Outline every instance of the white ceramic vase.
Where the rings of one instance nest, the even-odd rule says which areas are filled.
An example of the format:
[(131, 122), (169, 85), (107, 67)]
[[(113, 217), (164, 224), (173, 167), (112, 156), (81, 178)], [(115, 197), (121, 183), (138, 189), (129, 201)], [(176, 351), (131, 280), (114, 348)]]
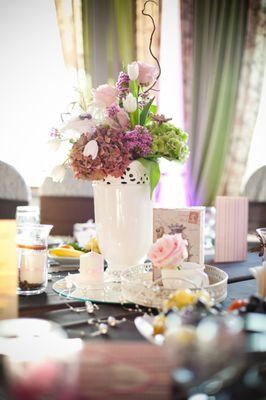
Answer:
[(113, 280), (119, 280), (121, 272), (126, 268), (144, 262), (148, 252), (152, 244), (153, 224), (153, 214), (152, 201), (150, 197), (150, 185), (146, 173), (143, 172), (143, 168), (138, 162), (134, 161), (125, 172), (123, 178), (115, 179), (114, 178), (93, 182), (95, 218), (98, 242), (103, 255), (108, 264), (107, 275)]

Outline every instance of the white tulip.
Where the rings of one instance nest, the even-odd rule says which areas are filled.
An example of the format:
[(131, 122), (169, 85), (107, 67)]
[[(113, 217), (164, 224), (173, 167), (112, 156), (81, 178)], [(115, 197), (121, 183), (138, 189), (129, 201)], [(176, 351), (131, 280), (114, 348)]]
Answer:
[(90, 140), (85, 146), (84, 150), (83, 151), (83, 155), (87, 157), (90, 156), (91, 156), (93, 160), (97, 157), (98, 151), (99, 150), (97, 141), (95, 140)]
[(58, 138), (54, 138), (50, 140), (47, 143), (50, 149), (51, 150), (55, 152), (58, 151), (61, 145), (61, 140)]
[(133, 81), (137, 79), (139, 75), (139, 67), (137, 62), (135, 61), (130, 64), (128, 64), (127, 69), (127, 73), (131, 81)]
[(66, 171), (64, 166), (62, 165), (58, 165), (54, 167), (51, 172), (51, 176), (54, 182), (62, 182), (64, 178)]
[(129, 93), (123, 101), (123, 106), (126, 111), (130, 113), (136, 111), (137, 107), (137, 103), (136, 98), (131, 94), (133, 93)]

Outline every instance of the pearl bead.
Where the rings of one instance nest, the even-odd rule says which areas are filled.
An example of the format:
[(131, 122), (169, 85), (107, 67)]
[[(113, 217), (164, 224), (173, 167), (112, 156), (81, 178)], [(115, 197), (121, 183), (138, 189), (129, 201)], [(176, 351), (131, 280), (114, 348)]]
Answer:
[(108, 326), (106, 324), (102, 323), (100, 324), (99, 325), (99, 332), (102, 334), (107, 334), (108, 332)]
[(109, 316), (107, 320), (108, 325), (110, 325), (112, 327), (116, 326), (117, 322), (117, 321), (113, 316)]
[(86, 308), (87, 313), (91, 314), (94, 313), (94, 305), (89, 301), (87, 301), (85, 302)]

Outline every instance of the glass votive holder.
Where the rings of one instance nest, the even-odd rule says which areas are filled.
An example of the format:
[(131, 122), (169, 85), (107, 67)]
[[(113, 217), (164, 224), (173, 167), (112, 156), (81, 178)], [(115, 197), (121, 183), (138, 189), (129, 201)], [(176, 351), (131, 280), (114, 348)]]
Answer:
[(82, 349), (82, 341), (79, 339), (67, 339), (66, 333), (60, 326), (53, 322), (39, 319), (27, 318), (8, 320), (0, 322), (0, 353), (4, 355), (3, 361), (5, 382), (5, 391), (8, 396), (4, 398), (35, 400), (51, 399), (56, 400), (69, 399), (73, 400), (77, 399), (76, 393), (77, 389), (76, 387), (79, 364), (79, 354)]
[(21, 226), (17, 236), (18, 275), (18, 284), (17, 293), (23, 295), (35, 295), (44, 292), (47, 286), (47, 243), (49, 234), (53, 226), (52, 225), (26, 224)]
[(16, 222), (18, 227), (25, 224), (39, 224), (40, 222), (40, 211), (39, 207), (35, 206), (18, 206), (16, 209)]

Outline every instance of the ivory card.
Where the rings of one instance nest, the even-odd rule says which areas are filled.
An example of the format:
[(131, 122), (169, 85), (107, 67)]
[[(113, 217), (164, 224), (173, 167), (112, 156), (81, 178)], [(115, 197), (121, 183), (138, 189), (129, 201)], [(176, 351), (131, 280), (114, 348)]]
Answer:
[(204, 264), (204, 234), (205, 212), (205, 207), (190, 207), (186, 208), (174, 209), (154, 208), (153, 212), (153, 240), (154, 242), (165, 234), (172, 234), (181, 233), (183, 238), (188, 240), (188, 261)]
[(215, 248), (215, 262), (227, 262), (242, 261), (246, 259), (247, 251), (248, 216), (248, 199), (245, 197), (228, 197), (218, 196), (216, 199), (216, 225)]
[(17, 288), (17, 265), (16, 246), (15, 242), (16, 234), (16, 229), (17, 229), (15, 220), (0, 220), (0, 319), (15, 318), (17, 317), (17, 296), (16, 292)]

